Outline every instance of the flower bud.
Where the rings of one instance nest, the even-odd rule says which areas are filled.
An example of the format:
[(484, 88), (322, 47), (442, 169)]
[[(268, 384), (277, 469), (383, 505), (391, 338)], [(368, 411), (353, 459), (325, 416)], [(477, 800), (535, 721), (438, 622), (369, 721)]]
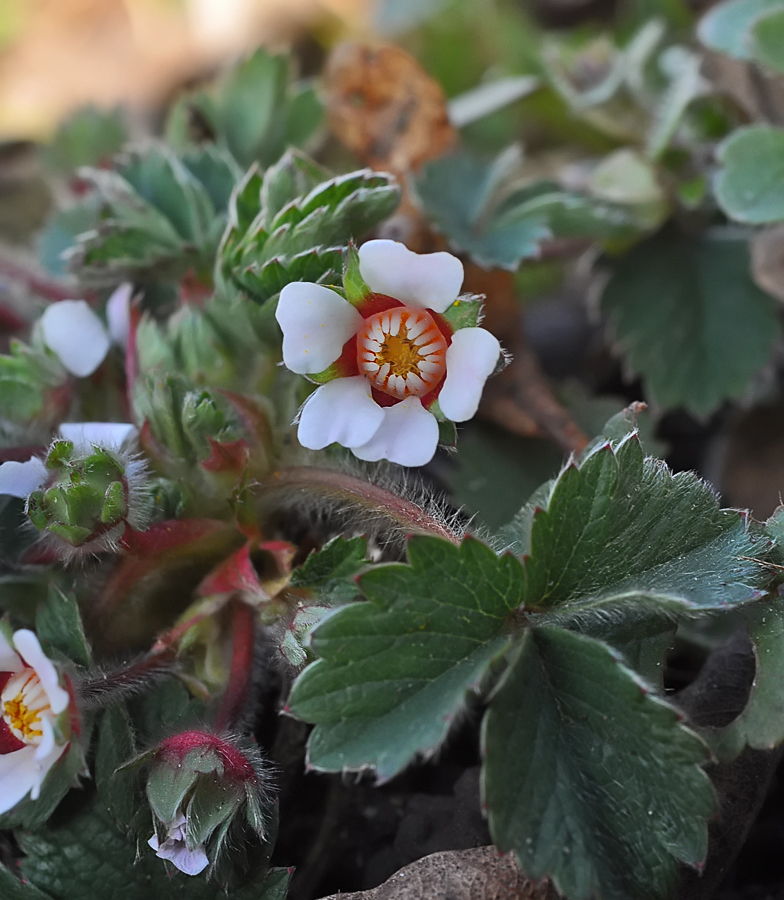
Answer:
[(61, 439), (53, 442), (45, 460), (46, 480), (27, 497), (26, 510), (29, 519), (37, 530), (63, 543), (72, 551), (76, 549), (105, 549), (114, 545), (124, 533), (127, 525), (137, 529), (145, 527), (149, 517), (150, 498), (143, 482), (144, 466), (135, 458), (123, 450), (96, 445), (75, 448), (73, 441)]
[[(268, 777), (258, 750), (249, 745), (240, 747), (238, 739), (221, 737), (208, 732), (192, 731), (178, 734), (163, 741), (151, 755), (153, 760), (147, 783), (146, 793), (157, 823), (165, 830), (166, 838), (161, 842), (157, 833), (147, 842), (160, 858), (167, 859), (186, 874), (199, 874), (212, 861), (213, 865), (227, 844), (227, 837), (232, 826), (246, 822), (261, 840), (267, 832), (265, 808), (269, 804)], [(211, 845), (209, 858), (207, 854), (207, 844)]]

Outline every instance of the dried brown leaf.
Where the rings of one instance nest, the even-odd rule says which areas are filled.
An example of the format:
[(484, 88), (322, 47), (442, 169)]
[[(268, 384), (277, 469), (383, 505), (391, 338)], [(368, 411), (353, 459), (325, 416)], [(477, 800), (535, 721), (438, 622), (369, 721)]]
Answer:
[(521, 873), (511, 855), (505, 857), (493, 846), (435, 853), (404, 867), (380, 886), (367, 891), (334, 894), (324, 900), (435, 900), (558, 900), (559, 895), (548, 882), (534, 882)]
[(457, 134), (449, 121), (445, 96), (439, 84), (431, 78), (411, 56), (397, 46), (350, 43), (338, 46), (329, 58), (324, 74), (329, 122), (333, 132), (361, 161), (375, 169), (385, 169), (399, 175), (414, 171), (426, 161), (442, 155), (456, 144)]

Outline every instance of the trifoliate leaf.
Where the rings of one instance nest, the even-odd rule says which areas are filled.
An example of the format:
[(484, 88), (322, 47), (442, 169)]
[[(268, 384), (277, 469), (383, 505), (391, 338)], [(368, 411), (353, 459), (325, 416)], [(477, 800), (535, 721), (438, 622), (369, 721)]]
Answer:
[(468, 252), (479, 264), (514, 269), (524, 259), (538, 255), (540, 242), (547, 237), (587, 236), (602, 239), (636, 233), (633, 215), (622, 207), (591, 196), (565, 191), (553, 181), (539, 181), (519, 187), (517, 183), (521, 161), (518, 149), (513, 145), (488, 165), (464, 153), (443, 157), (426, 165), (416, 183), (416, 188), (427, 213), (458, 249)]
[(365, 538), (357, 537), (347, 540), (339, 536), (333, 539), (318, 551), (311, 554), (304, 563), (293, 571), (290, 583), (293, 588), (305, 589), (313, 594), (314, 601), (322, 606), (341, 605), (357, 598), (359, 590), (356, 580), (357, 574), (367, 566), (367, 547)]
[(767, 125), (755, 125), (738, 129), (719, 145), (717, 155), (724, 167), (716, 177), (714, 188), (717, 201), (727, 215), (739, 222), (754, 224), (774, 223), (784, 220), (784, 130)]
[(428, 215), (457, 249), (467, 252), (480, 264), (515, 269), (520, 261), (538, 255), (540, 241), (551, 235), (544, 216), (536, 214), (502, 220), (496, 215), (499, 203), (499, 191), (516, 174), (520, 164), (519, 150), (513, 146), (488, 165), (463, 152), (443, 157), (425, 165), (415, 183), (417, 193)]
[(712, 784), (698, 765), (708, 760), (707, 748), (699, 738), (679, 723), (679, 713), (647, 691), (609, 648), (595, 640), (555, 628), (532, 628), (525, 634), (518, 653), (492, 699), (483, 730), (484, 755), (483, 792), (494, 842), (501, 851), (513, 851), (525, 873), (536, 879), (549, 874), (558, 890), (574, 900), (629, 900), (659, 900), (670, 893), (676, 879), (678, 860), (697, 866), (708, 849), (706, 819), (716, 810)]
[[(93, 794), (83, 801), (76, 812), (59, 822), (32, 833), (20, 833), (18, 838), (25, 854), (22, 864), (22, 875), (37, 887), (50, 893), (59, 900), (83, 900), (96, 895), (96, 883), (100, 884), (101, 896), (115, 900), (147, 900), (152, 897), (181, 898), (185, 900), (218, 900), (226, 895), (226, 888), (214, 881), (188, 876), (165, 865), (146, 844), (146, 835), (135, 838), (117, 830)], [(231, 896), (249, 900), (282, 900), (281, 870), (261, 871), (248, 878), (242, 886), (232, 885)]]
[(369, 601), (342, 607), (326, 619), (313, 633), (311, 647), (322, 658), (306, 669), (295, 684), (289, 702), (290, 712), (317, 725), (308, 744), (309, 766), (330, 771), (374, 767), (380, 780), (389, 779), (417, 756), (432, 754), (445, 739), (452, 721), (464, 705), (467, 692), (476, 688), (490, 665), (506, 648), (505, 617), (522, 601), (523, 569), (512, 556), (497, 557), (488, 547), (469, 538), (459, 548), (438, 538), (414, 537), (408, 544), (409, 563), (377, 566), (360, 577), (360, 586)]
[(754, 284), (749, 273), (748, 236), (732, 227), (712, 228), (696, 238), (667, 230), (634, 248), (619, 261), (601, 299), (602, 308), (609, 317), (616, 341), (625, 353), (629, 366), (644, 377), (647, 390), (655, 401), (668, 408), (682, 406), (699, 415), (709, 414), (726, 399), (740, 396), (767, 361), (778, 332), (775, 302)]
[(45, 602), (39, 607), (36, 617), (36, 631), (41, 642), (58, 650), (84, 668), (89, 668), (92, 664), (92, 653), (85, 634), (77, 601), (73, 593), (64, 593), (57, 585), (52, 584)]

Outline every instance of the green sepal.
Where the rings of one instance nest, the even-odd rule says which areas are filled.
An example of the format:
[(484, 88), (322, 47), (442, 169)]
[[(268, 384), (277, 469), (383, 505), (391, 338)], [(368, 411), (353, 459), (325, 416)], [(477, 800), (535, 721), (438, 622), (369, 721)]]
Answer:
[(345, 263), (343, 273), (343, 284), (347, 301), (356, 307), (362, 304), (373, 293), (365, 282), (360, 273), (358, 250), (352, 240), (345, 253)]
[(64, 592), (55, 584), (51, 584), (46, 599), (38, 608), (35, 623), (35, 630), (42, 644), (57, 649), (82, 668), (89, 668), (93, 663), (91, 649), (84, 630), (76, 596), (71, 592)]
[(45, 460), (45, 464), (48, 469), (55, 470), (63, 469), (72, 460), (74, 453), (74, 446), (71, 441), (63, 439), (59, 439), (54, 441), (49, 450)]
[(101, 513), (101, 521), (105, 523), (115, 523), (126, 516), (128, 509), (125, 494), (125, 490), (121, 482), (115, 480), (107, 489), (105, 496), (104, 504)]
[(165, 824), (172, 822), (180, 811), (184, 800), (199, 776), (199, 770), (187, 759), (193, 754), (187, 754), (181, 763), (159, 762), (151, 768), (146, 785), (146, 794), (152, 810), (158, 819)]
[(244, 797), (244, 787), (216, 775), (208, 776), (202, 775), (197, 781), (187, 809), (186, 843), (189, 850), (193, 850), (200, 845), (206, 843), (217, 828), (236, 813)]
[(484, 298), (478, 295), (466, 294), (457, 298), (454, 302), (442, 315), (454, 332), (469, 327), (476, 327), (481, 320)]

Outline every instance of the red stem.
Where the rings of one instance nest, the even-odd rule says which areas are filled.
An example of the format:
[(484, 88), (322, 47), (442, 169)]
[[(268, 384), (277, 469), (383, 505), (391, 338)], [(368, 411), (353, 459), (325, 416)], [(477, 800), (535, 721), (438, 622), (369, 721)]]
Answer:
[(234, 727), (241, 715), (247, 696), (251, 681), (254, 651), (256, 618), (254, 610), (247, 604), (236, 598), (231, 601), (232, 617), (232, 655), (228, 681), (216, 723), (216, 729), (220, 732)]
[(74, 298), (74, 290), (54, 281), (49, 280), (7, 259), (0, 257), (0, 278), (8, 280), (25, 285), (28, 289), (40, 296), (52, 301), (58, 301)]

